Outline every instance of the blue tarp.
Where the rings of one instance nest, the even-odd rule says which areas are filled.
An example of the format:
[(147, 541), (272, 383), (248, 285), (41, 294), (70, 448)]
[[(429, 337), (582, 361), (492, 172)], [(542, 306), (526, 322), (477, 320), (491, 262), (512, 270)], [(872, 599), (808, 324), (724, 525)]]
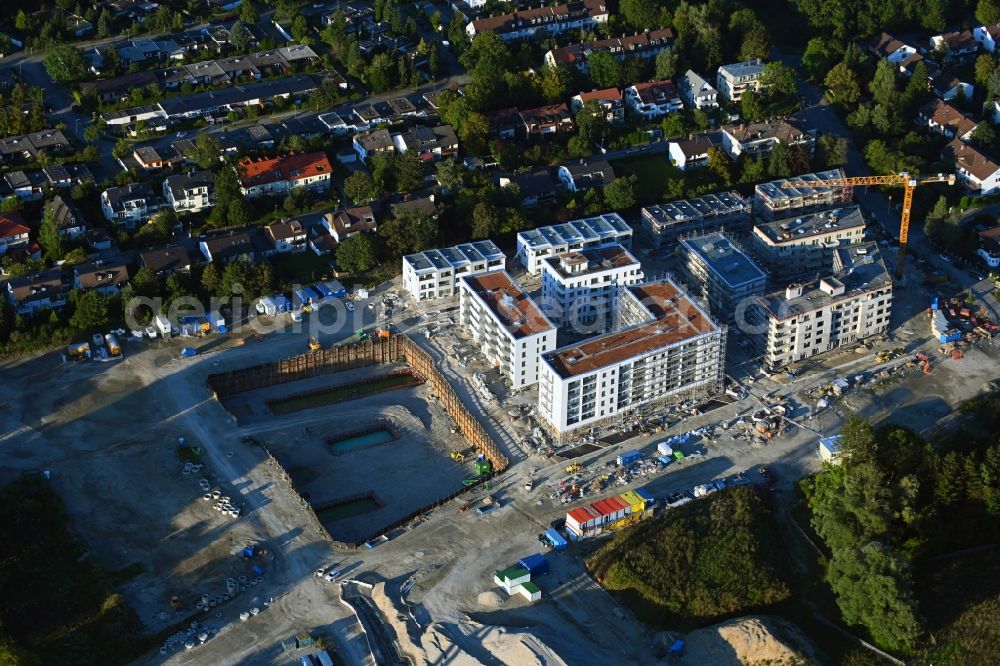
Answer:
[(195, 356), (199, 353), (196, 349), (188, 347), (184, 347), (180, 352), (182, 357), (186, 358), (190, 358)]
[(329, 299), (334, 297), (334, 292), (329, 287), (322, 283), (318, 283), (311, 288), (316, 291), (320, 296), (321, 300)]
[(642, 455), (639, 451), (632, 450), (623, 453), (618, 456), (617, 462), (619, 466), (626, 466), (635, 462), (641, 459)]
[(519, 559), (519, 565), (529, 571), (532, 576), (548, 573), (549, 569), (549, 565), (543, 554), (536, 554)]
[(549, 528), (545, 530), (544, 534), (555, 550), (560, 551), (567, 549), (567, 542), (557, 530)]
[(633, 490), (648, 503), (654, 502), (654, 497), (648, 490), (643, 487), (637, 487)]

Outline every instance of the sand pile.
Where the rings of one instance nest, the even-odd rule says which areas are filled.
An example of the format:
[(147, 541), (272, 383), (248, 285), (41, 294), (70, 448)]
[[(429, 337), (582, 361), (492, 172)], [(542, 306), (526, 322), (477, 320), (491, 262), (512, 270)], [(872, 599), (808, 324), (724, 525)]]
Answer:
[(736, 619), (710, 627), (694, 631), (685, 637), (685, 647), (682, 664), (712, 664), (716, 666), (751, 666), (755, 664), (778, 666), (818, 663), (808, 640), (793, 624), (779, 618), (759, 616)]

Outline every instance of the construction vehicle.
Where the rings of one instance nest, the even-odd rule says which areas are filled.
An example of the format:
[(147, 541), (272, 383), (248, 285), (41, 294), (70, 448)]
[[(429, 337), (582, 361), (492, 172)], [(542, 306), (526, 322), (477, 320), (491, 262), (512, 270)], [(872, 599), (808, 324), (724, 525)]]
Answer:
[(580, 472), (584, 469), (582, 465), (575, 463), (567, 466), (566, 468), (566, 472), (571, 474)]
[(463, 452), (455, 451), (450, 453), (450, 457), (457, 462), (464, 462), (465, 456)]
[(387, 339), (390, 337), (390, 333), (388, 329), (384, 328), (376, 328), (374, 333), (374, 337), (378, 339)]
[(956, 174), (941, 174), (926, 176), (911, 176), (907, 171), (902, 173), (877, 176), (860, 176), (818, 181), (798, 181), (791, 179), (782, 181), (782, 187), (843, 187), (866, 186), (901, 186), (905, 189), (900, 222), (899, 243), (899, 251), (895, 274), (897, 280), (902, 278), (904, 262), (906, 255), (913, 191), (917, 186), (935, 183), (946, 183), (952, 187), (956, 182)]
[(316, 351), (321, 350), (321, 346), (316, 336), (311, 336), (309, 340), (309, 349), (312, 351)]

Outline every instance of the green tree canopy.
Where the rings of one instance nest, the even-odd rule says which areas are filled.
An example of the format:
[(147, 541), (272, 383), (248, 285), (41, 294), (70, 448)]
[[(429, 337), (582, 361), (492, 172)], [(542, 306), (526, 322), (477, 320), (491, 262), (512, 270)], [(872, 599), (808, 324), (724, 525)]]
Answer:
[(349, 237), (339, 244), (336, 250), (337, 267), (354, 275), (362, 274), (374, 268), (377, 262), (377, 250), (376, 243), (370, 235), (365, 233), (359, 233)]
[(84, 79), (87, 75), (87, 64), (80, 50), (72, 46), (64, 44), (57, 44), (50, 47), (44, 61), (45, 70), (53, 80), (59, 83), (72, 83)]

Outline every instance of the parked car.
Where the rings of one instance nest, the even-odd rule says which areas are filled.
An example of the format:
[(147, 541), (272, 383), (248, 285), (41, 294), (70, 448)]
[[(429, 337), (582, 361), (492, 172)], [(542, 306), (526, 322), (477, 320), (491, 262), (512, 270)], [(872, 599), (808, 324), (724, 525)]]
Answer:
[(354, 305), (353, 303), (349, 301), (345, 303), (345, 306), (348, 311), (354, 311)]
[(341, 575), (341, 571), (338, 569), (333, 569), (326, 573), (323, 577), (325, 581), (329, 582), (333, 581)]

